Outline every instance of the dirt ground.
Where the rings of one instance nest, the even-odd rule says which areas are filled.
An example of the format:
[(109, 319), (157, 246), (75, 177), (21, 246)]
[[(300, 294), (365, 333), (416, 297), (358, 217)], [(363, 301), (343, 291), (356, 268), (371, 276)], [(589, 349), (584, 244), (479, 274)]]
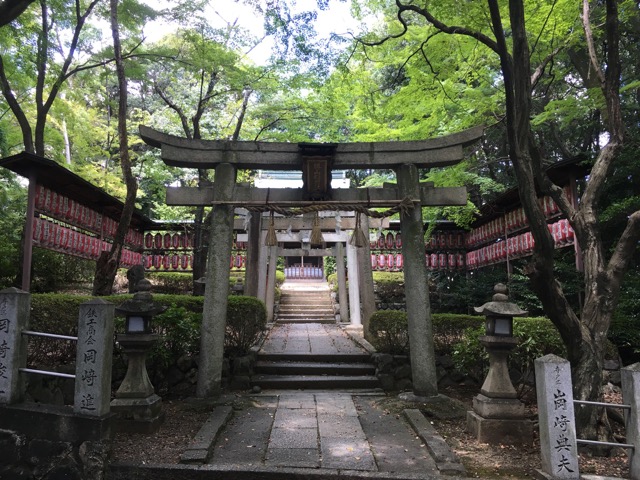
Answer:
[[(129, 462), (145, 464), (162, 463), (178, 463), (180, 453), (187, 447), (193, 437), (208, 417), (212, 406), (211, 402), (190, 399), (182, 400), (164, 400), (166, 419), (159, 431), (152, 435), (128, 434), (117, 434), (114, 442), (113, 460), (117, 462)], [(453, 418), (444, 419), (430, 418), (437, 430), (460, 458), (471, 478), (496, 479), (502, 478), (519, 479), (532, 478), (536, 469), (540, 469), (540, 454), (537, 431), (532, 445), (526, 446), (499, 445), (495, 446), (480, 443), (466, 431), (466, 420), (464, 415), (458, 415)], [(594, 457), (585, 452), (581, 453), (580, 464), (581, 473), (624, 478), (629, 478), (627, 456), (621, 448), (608, 457)], [(477, 388), (462, 387), (446, 388), (441, 393), (459, 401), (470, 410), (473, 396), (477, 394)], [(389, 415), (401, 415), (404, 408), (416, 408), (402, 402), (395, 396), (390, 396), (380, 400), (379, 408)], [(230, 395), (225, 402), (237, 409), (242, 409), (246, 400), (239, 396)], [(525, 398), (528, 415), (535, 420), (537, 414), (535, 404)], [(615, 393), (608, 396), (607, 401), (619, 402), (619, 396)]]

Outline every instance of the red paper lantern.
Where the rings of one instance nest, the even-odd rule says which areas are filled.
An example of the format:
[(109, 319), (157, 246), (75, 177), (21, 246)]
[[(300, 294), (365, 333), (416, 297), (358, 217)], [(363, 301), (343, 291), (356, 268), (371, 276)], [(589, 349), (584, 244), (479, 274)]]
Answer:
[(153, 245), (153, 236), (151, 233), (147, 233), (145, 236), (144, 244), (146, 249), (151, 249)]
[(165, 270), (169, 269), (170, 265), (170, 256), (168, 255), (164, 255), (162, 259), (162, 265)]
[(378, 263), (378, 268), (380, 269), (384, 269), (386, 265), (386, 256), (383, 254), (379, 254), (378, 257), (377, 261)]
[(165, 249), (169, 249), (171, 246), (171, 234), (169, 233), (165, 233), (163, 239), (163, 245)]
[(388, 232), (386, 236), (386, 242), (385, 240), (386, 248), (389, 249), (394, 248), (395, 242), (393, 233), (389, 232)]
[(182, 254), (180, 260), (181, 268), (183, 269), (187, 269), (189, 264), (189, 260), (188, 255), (184, 254)]
[(433, 252), (430, 256), (430, 260), (429, 265), (430, 265), (430, 269), (433, 270), (437, 269), (438, 265), (438, 255), (434, 253)]
[(146, 255), (144, 258), (144, 266), (146, 270), (148, 270), (152, 267), (153, 263), (153, 259), (151, 255)]
[(389, 269), (393, 269), (395, 267), (394, 260), (394, 255), (392, 254), (387, 254), (387, 265)]
[(379, 238), (378, 239), (377, 245), (379, 249), (384, 249), (385, 247), (385, 238), (383, 234), (380, 234)]
[(398, 269), (402, 269), (403, 267), (403, 255), (401, 254), (397, 254), (396, 253), (395, 264)]
[(162, 264), (162, 255), (154, 255), (153, 258), (153, 265), (155, 269), (160, 269), (160, 268)]
[(401, 249), (402, 247), (402, 238), (401, 233), (397, 233), (395, 237), (395, 246), (397, 249)]
[(179, 264), (179, 259), (178, 255), (174, 254), (171, 257), (171, 268), (175, 270), (176, 269), (178, 268)]
[(457, 259), (455, 254), (451, 253), (449, 254), (448, 255), (448, 267), (451, 271), (452, 270), (456, 269), (457, 263)]
[(174, 249), (177, 249), (180, 245), (180, 238), (178, 234), (173, 234), (172, 239), (172, 245)]
[(377, 258), (376, 254), (371, 254), (370, 256), (371, 268), (374, 269), (377, 267)]

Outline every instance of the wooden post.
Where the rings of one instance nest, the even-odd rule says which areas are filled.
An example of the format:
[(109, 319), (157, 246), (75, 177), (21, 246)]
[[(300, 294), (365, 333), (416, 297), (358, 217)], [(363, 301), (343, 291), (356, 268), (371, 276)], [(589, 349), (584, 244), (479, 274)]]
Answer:
[(365, 234), (367, 240), (364, 246), (357, 249), (360, 292), (360, 298), (362, 310), (362, 321), (364, 338), (370, 341), (371, 337), (369, 330), (369, 321), (371, 317), (376, 310), (374, 291), (374, 285), (371, 266), (370, 255), (370, 251), (369, 234), (370, 224), (368, 216), (364, 215), (362, 218), (362, 229)]
[(274, 312), (275, 290), (276, 280), (275, 282), (276, 274), (276, 269), (278, 257), (278, 245), (268, 247), (269, 255), (269, 259), (267, 281), (266, 296), (265, 303), (267, 311), (267, 322), (273, 322)]
[(258, 297), (258, 278), (260, 251), (263, 247), (261, 240), (262, 216), (261, 212), (250, 212), (249, 226), (248, 231), (247, 253), (245, 274), (244, 295)]
[(335, 250), (336, 268), (338, 280), (338, 294), (340, 313), (340, 323), (349, 323), (349, 303), (348, 299), (346, 275), (344, 255), (345, 255), (345, 250), (343, 242), (338, 241), (335, 246)]
[(359, 280), (357, 254), (357, 248), (350, 244), (348, 240), (346, 246), (347, 254), (348, 284), (349, 296), (350, 320), (352, 325), (362, 325), (360, 306)]
[[(402, 250), (404, 258), (404, 267), (405, 285), (409, 286), (405, 291), (409, 336), (411, 362), (414, 394), (418, 396), (435, 397), (438, 393), (429, 296), (425, 255), (424, 235), (421, 205), (417, 204), (408, 213), (401, 215)], [(411, 164), (405, 164), (397, 169), (398, 190), (401, 197), (419, 198), (420, 187), (418, 170), (416, 166)]]
[(260, 243), (257, 276), (257, 298), (266, 303), (267, 276), (268, 258), (268, 247), (264, 245), (267, 232), (265, 231), (261, 233)]
[[(201, 331), (201, 344), (197, 388), (196, 393), (198, 397), (219, 397), (221, 387), (224, 341), (229, 289), (230, 259), (232, 247), (234, 220), (234, 207), (230, 205), (214, 205), (211, 219), (210, 239), (207, 264), (206, 282)], [(228, 163), (221, 163), (215, 168), (216, 200), (228, 201), (232, 199), (236, 177), (236, 169)]]
[(29, 174), (29, 181), (26, 216), (24, 230), (22, 264), (22, 278), (21, 287), (24, 292), (30, 292), (31, 273), (33, 245), (33, 232), (35, 209), (35, 202), (37, 182), (36, 169), (32, 168)]

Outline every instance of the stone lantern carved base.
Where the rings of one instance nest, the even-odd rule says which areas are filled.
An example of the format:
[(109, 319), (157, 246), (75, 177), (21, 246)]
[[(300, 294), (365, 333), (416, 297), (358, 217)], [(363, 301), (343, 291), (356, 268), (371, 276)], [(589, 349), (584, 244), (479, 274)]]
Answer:
[(467, 411), (467, 428), (469, 432), (477, 438), (479, 442), (493, 444), (531, 444), (533, 437), (533, 424), (529, 419), (503, 418), (485, 418), (479, 415), (474, 411)]
[(152, 433), (156, 432), (164, 421), (165, 414), (162, 408), (162, 399), (155, 393), (145, 398), (117, 398), (111, 401), (111, 412), (116, 414), (115, 425), (115, 430), (123, 432), (148, 433)]

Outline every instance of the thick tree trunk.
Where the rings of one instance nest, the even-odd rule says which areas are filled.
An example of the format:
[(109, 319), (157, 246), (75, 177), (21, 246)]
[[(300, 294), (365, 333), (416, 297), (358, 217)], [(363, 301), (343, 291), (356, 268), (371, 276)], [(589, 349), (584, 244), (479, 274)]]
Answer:
[(119, 140), (119, 155), (124, 179), (127, 189), (126, 197), (118, 226), (113, 240), (112, 249), (108, 252), (103, 252), (97, 263), (93, 286), (93, 295), (108, 295), (112, 293), (113, 285), (119, 264), (125, 237), (128, 230), (135, 206), (135, 202), (137, 191), (137, 182), (132, 173), (129, 154), (126, 119), (127, 111), (127, 84), (122, 56), (117, 15), (117, 0), (110, 0), (111, 18), (111, 24), (114, 46), (119, 92), (118, 130)]

